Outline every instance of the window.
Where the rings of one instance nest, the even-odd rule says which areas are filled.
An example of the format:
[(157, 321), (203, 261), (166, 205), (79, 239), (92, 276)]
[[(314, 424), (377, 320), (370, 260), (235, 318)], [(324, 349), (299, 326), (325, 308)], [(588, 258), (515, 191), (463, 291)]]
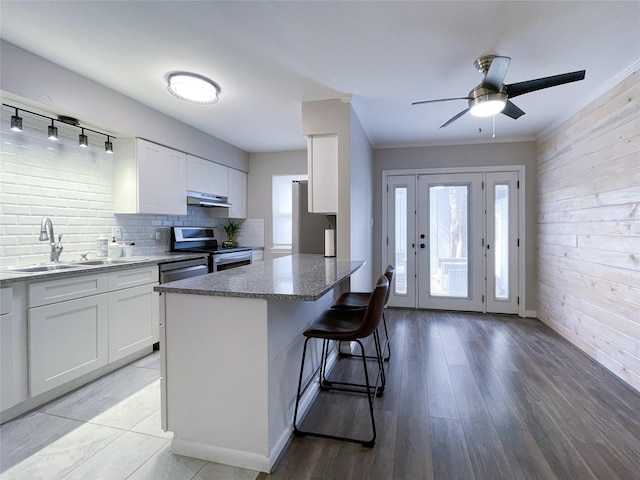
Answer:
[(272, 203), (273, 225), (273, 248), (280, 249), (292, 249), (292, 182), (295, 180), (307, 180), (307, 174), (299, 175), (274, 175), (272, 178)]

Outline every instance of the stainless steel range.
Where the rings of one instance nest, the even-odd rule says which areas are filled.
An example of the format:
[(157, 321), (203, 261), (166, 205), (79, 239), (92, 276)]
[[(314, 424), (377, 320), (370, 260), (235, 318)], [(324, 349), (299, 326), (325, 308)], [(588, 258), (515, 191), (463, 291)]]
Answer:
[(232, 248), (220, 248), (214, 234), (214, 228), (198, 227), (171, 227), (171, 250), (175, 252), (186, 252), (209, 253), (209, 272), (214, 272), (237, 267), (250, 264), (252, 255), (251, 248), (246, 247)]

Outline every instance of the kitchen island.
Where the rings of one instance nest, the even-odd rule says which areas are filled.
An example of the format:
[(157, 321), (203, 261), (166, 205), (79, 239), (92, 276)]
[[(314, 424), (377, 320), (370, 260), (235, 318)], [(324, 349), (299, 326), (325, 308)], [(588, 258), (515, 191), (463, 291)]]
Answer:
[[(161, 293), (162, 408), (163, 429), (173, 431), (172, 451), (178, 454), (255, 470), (269, 472), (288, 442), (292, 429), (292, 421), (303, 342), (302, 333), (323, 310), (329, 307), (339, 294), (349, 289), (349, 279), (365, 262), (338, 260), (317, 255), (300, 254), (161, 285), (154, 288)], [(301, 402), (301, 409), (307, 409), (316, 392), (311, 387)], [(319, 348), (310, 352), (318, 362)], [(315, 367), (309, 362), (307, 378)]]

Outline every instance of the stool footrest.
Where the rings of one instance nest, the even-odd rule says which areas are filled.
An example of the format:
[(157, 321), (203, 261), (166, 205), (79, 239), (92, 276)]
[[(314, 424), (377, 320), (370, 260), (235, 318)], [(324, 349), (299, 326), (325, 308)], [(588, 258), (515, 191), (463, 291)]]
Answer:
[(301, 431), (294, 427), (294, 431), (293, 432), (296, 437), (302, 437), (309, 436), (328, 439), (335, 440), (343, 441), (353, 443), (358, 443), (367, 448), (373, 448), (375, 444), (375, 437), (370, 440), (364, 440), (347, 437), (336, 436), (315, 432)]

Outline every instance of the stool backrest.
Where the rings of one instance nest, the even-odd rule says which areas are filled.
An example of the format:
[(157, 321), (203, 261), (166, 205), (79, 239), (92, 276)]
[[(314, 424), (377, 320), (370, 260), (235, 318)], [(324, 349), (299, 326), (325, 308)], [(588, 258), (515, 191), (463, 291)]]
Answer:
[(384, 303), (385, 307), (387, 305), (391, 289), (392, 284), (395, 274), (395, 270), (393, 266), (389, 264), (384, 273), (384, 275), (387, 279), (389, 284), (386, 295)]
[(383, 275), (378, 279), (376, 287), (370, 296), (368, 304), (365, 313), (356, 333), (358, 338), (364, 338), (372, 334), (378, 326), (382, 317), (382, 313), (389, 288), (389, 283), (385, 275)]

